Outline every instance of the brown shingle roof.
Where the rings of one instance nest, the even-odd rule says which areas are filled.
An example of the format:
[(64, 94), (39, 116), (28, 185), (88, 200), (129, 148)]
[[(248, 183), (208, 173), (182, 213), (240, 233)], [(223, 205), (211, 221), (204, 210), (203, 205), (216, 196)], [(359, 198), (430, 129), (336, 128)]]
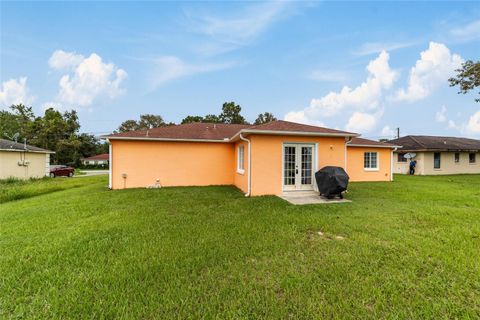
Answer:
[(21, 143), (3, 139), (0, 139), (0, 150), (17, 151), (26, 151), (30, 152), (47, 153), (55, 153), (55, 152), (37, 147), (29, 145), (27, 144), (25, 147), (24, 143)]
[(244, 129), (249, 133), (253, 133), (256, 131), (299, 132), (325, 134), (332, 134), (352, 136), (357, 134), (348, 132), (326, 128), (295, 123), (280, 120), (271, 122), (266, 124), (258, 125), (226, 124), (200, 123), (192, 123), (155, 128), (147, 130), (134, 131), (114, 134), (105, 136), (105, 138), (119, 139), (124, 138), (153, 139), (192, 140), (223, 141), (228, 140)]
[(107, 152), (106, 154), (102, 154), (96, 155), (86, 158), (85, 158), (82, 160), (88, 161), (101, 160), (106, 161), (104, 160), (109, 160), (109, 155)]
[(349, 146), (353, 146), (351, 147), (358, 146), (363, 146), (380, 147), (393, 148), (397, 146), (399, 146), (394, 144), (376, 141), (363, 138), (355, 137), (346, 145)]
[(425, 136), (412, 136), (408, 136), (402, 137), (398, 139), (390, 140), (389, 143), (393, 143), (402, 146), (402, 151), (480, 151), (480, 140), (456, 137)]
[(186, 124), (168, 126), (155, 128), (147, 130), (132, 131), (128, 132), (113, 134), (105, 137), (108, 138), (120, 138), (124, 137), (133, 138), (144, 138), (146, 139), (151, 138), (166, 139), (189, 140), (216, 140), (221, 141), (225, 139), (228, 139), (244, 128), (252, 127), (250, 125), (232, 124), (220, 124), (195, 122)]

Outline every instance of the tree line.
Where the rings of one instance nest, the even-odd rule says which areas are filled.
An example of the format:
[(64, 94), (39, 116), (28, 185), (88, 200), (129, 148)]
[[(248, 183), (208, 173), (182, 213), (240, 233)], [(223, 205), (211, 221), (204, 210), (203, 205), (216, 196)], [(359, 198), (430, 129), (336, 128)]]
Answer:
[[(181, 124), (194, 123), (192, 122), (214, 123), (237, 124), (250, 124), (241, 113), (242, 107), (234, 102), (225, 102), (222, 106), (221, 112), (217, 115), (213, 114), (208, 114), (204, 116), (196, 115), (189, 115), (182, 119)], [(176, 124), (171, 122), (167, 123), (160, 115), (146, 114), (141, 115), (139, 120), (127, 120), (121, 123), (121, 124), (114, 132), (124, 132), (140, 130), (145, 130), (157, 127), (167, 126)], [(264, 112), (257, 117), (253, 124), (257, 125), (277, 120), (277, 119), (271, 112)]]
[[(80, 124), (76, 110), (61, 112), (51, 108), (45, 109), (43, 116), (36, 116), (31, 108), (19, 103), (18, 105), (13, 105), (7, 110), (0, 110), (0, 138), (24, 142), (42, 148), (55, 151), (51, 158), (52, 163), (57, 164), (80, 165), (80, 159), (94, 155), (108, 152), (108, 144), (93, 135), (79, 132)], [(181, 120), (181, 124), (196, 122), (236, 124), (249, 124), (241, 113), (241, 106), (233, 102), (224, 102), (220, 114), (190, 115)], [(480, 61), (467, 60), (456, 72), (456, 76), (448, 79), (451, 87), (458, 86), (461, 95), (480, 88)], [(149, 129), (156, 127), (175, 125), (171, 122), (165, 122), (161, 115), (141, 114), (139, 120), (126, 120), (113, 132), (124, 132)], [(258, 115), (253, 124), (257, 125), (277, 120), (275, 116), (268, 111)], [(480, 98), (476, 97), (475, 101), (480, 103)]]
[[(10, 106), (8, 110), (0, 110), (0, 138), (4, 139), (13, 140), (46, 149), (56, 151), (51, 156), (51, 163), (56, 164), (65, 164), (75, 166), (81, 166), (81, 159), (103, 153), (108, 153), (108, 144), (104, 141), (91, 134), (80, 133), (80, 124), (76, 110), (61, 112), (52, 108), (47, 108), (42, 116), (36, 116), (31, 107), (20, 104)], [(222, 107), (222, 111), (217, 115), (210, 114), (203, 116), (187, 116), (180, 123), (184, 124), (194, 122), (205, 122), (239, 124), (249, 124), (241, 114), (241, 107), (233, 102), (225, 102)], [(175, 125), (175, 123), (165, 121), (160, 115), (142, 114), (138, 120), (126, 120), (113, 132), (124, 132), (149, 129), (164, 126)], [(254, 124), (266, 123), (277, 119), (271, 113), (266, 112), (257, 116)]]
[(22, 104), (17, 105), (12, 105), (9, 110), (0, 110), (0, 135), (2, 139), (16, 140), (21, 143), (27, 142), (27, 144), (54, 151), (56, 153), (51, 155), (51, 162), (55, 164), (65, 164), (79, 166), (81, 158), (102, 153), (108, 153), (108, 144), (100, 140), (93, 135), (84, 133), (79, 133), (80, 125), (76, 110), (66, 111), (62, 113), (52, 108), (46, 109), (42, 116), (35, 116), (32, 107), (28, 107)]

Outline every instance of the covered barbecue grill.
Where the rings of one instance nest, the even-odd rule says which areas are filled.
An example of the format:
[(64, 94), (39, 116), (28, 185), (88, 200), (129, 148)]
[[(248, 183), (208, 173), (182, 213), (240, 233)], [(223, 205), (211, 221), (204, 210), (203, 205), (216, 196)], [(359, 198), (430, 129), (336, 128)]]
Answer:
[(326, 166), (315, 173), (315, 177), (319, 192), (321, 196), (324, 196), (330, 199), (337, 196), (343, 199), (342, 192), (347, 190), (348, 185), (349, 177), (343, 168), (339, 167), (330, 166)]

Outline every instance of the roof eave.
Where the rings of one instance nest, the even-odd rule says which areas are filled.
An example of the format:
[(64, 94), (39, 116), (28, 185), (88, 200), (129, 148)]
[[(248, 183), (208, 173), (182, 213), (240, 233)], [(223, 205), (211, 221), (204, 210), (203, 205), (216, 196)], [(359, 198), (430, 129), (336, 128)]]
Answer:
[(46, 150), (38, 151), (40, 150), (16, 149), (5, 149), (1, 148), (0, 151), (17, 152), (21, 152), (38, 153), (51, 154), (55, 154), (55, 152), (54, 151)]
[(380, 145), (371, 145), (357, 144), (353, 144), (347, 143), (347, 146), (350, 147), (360, 147), (377, 148), (386, 148), (395, 149), (402, 148), (401, 146), (391, 145), (386, 146)]
[(237, 141), (240, 134), (248, 134), (271, 135), (284, 135), (305, 136), (329, 137), (359, 137), (361, 134), (351, 133), (326, 133), (314, 132), (292, 131), (270, 130), (262, 130), (242, 129), (231, 138), (229, 139), (232, 141)]
[(231, 141), (227, 138), (227, 140), (204, 139), (186, 139), (166, 138), (144, 137), (134, 137), (114, 136), (104, 136), (100, 137), (107, 140), (107, 142), (110, 140), (118, 140), (139, 141), (155, 141), (176, 142), (205, 142), (226, 143)]
[(401, 151), (412, 152), (480, 152), (480, 149), (413, 149), (409, 148), (411, 149), (404, 149)]

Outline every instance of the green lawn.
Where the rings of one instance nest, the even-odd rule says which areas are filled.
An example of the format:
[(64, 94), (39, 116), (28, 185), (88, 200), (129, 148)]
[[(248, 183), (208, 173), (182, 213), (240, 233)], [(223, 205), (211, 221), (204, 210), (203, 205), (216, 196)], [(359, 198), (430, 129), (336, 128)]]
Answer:
[(29, 183), (0, 184), (0, 262), (0, 318), (129, 318), (134, 319), (171, 318), (349, 318), (353, 319), (366, 318), (480, 318), (480, 176), (417, 177), (397, 176), (394, 183), (352, 183), (348, 197), (353, 203), (324, 205), (294, 206), (276, 197), (245, 198), (242, 193), (231, 187), (175, 188), (107, 191), (107, 176), (46, 180)]

